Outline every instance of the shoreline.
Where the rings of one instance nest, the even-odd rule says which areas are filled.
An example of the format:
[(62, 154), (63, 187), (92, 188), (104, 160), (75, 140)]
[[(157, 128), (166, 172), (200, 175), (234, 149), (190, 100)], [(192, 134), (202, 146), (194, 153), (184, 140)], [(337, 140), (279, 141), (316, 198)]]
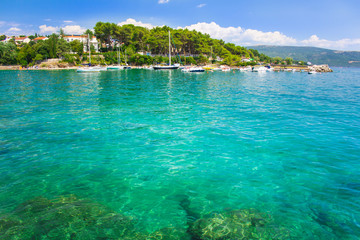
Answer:
[[(275, 72), (276, 71), (284, 71), (293, 70), (307, 72), (311, 71), (324, 72), (333, 71), (326, 65), (322, 65), (304, 66), (296, 65), (298, 66), (272, 66)], [(30, 71), (37, 70), (43, 70), (47, 71), (54, 70), (75, 70), (79, 68), (79, 66), (75, 66), (59, 67), (58, 66), (54, 67), (55, 66), (49, 67), (38, 67), (40, 66), (28, 68), (23, 68), (19, 65), (12, 65), (10, 66), (0, 66), (0, 71), (3, 70), (15, 70), (19, 71), (30, 70)], [(129, 66), (133, 69), (138, 69), (143, 67), (135, 66)], [(232, 69), (237, 70), (242, 67), (229, 67)], [(323, 66), (324, 66), (328, 69), (324, 69), (316, 70), (319, 68), (323, 68)]]
[(3, 70), (17, 70), (21, 71), (26, 70), (70, 70), (79, 68), (77, 67), (68, 67), (62, 68), (56, 67), (50, 68), (52, 67), (48, 67), (42, 68), (44, 67), (34, 68), (21, 68), (21, 66), (17, 65), (14, 65), (10, 66), (0, 66), (0, 71)]

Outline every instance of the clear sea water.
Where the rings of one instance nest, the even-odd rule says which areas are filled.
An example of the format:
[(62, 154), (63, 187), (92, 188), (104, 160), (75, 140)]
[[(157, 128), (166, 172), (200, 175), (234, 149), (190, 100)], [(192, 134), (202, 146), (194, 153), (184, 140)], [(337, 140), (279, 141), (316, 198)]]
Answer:
[[(130, 70), (83, 74), (79, 74), (72, 70), (54, 71), (0, 71), (0, 214), (10, 212), (20, 204), (37, 196), (51, 198), (71, 194), (100, 203), (117, 212), (134, 217), (139, 228), (149, 232), (171, 226), (186, 229), (189, 218), (230, 209), (254, 209), (271, 215), (275, 222), (291, 231), (295, 239), (360, 239), (360, 69), (338, 69), (334, 73), (310, 75), (303, 73), (262, 73), (218, 72), (193, 74), (171, 71)], [(189, 209), (185, 210), (180, 204), (186, 199)]]

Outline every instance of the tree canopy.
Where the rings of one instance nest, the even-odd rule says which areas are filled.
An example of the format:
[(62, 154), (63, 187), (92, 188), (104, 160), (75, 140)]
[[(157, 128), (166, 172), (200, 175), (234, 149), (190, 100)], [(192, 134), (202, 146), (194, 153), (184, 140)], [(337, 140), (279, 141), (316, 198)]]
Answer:
[[(251, 59), (253, 65), (257, 61), (268, 63), (273, 62), (271, 58), (255, 50), (236, 45), (232, 43), (225, 43), (223, 40), (211, 38), (209, 34), (204, 34), (194, 30), (182, 29), (173, 29), (167, 26), (157, 27), (150, 29), (130, 24), (120, 26), (114, 23), (104, 22), (97, 22), (93, 31), (88, 28), (84, 34), (89, 35), (91, 39), (94, 34), (102, 46), (101, 53), (108, 64), (117, 63), (117, 55), (110, 52), (118, 50), (119, 45), (121, 47), (123, 59), (125, 50), (126, 50), (129, 61), (139, 65), (144, 64), (150, 64), (153, 62), (162, 62), (166, 59), (169, 47), (168, 31), (171, 35), (171, 49), (173, 56), (179, 55), (187, 63), (205, 64), (216, 59), (221, 60), (223, 64), (234, 65), (238, 65), (250, 64), (243, 61), (244, 58)], [(41, 59), (40, 54), (43, 59), (60, 57), (64, 58), (66, 54), (75, 53), (80, 56), (83, 56), (84, 44), (89, 44), (76, 41), (69, 43), (58, 35), (52, 34), (44, 41), (31, 42), (28, 44), (23, 44), (21, 48), (11, 45), (3, 43), (1, 47), (0, 52), (4, 57), (0, 64), (14, 64), (14, 58), (16, 63), (24, 65), (32, 63)], [(138, 52), (150, 52), (152, 57), (140, 54)], [(61, 28), (60, 36), (64, 36), (64, 32)], [(180, 62), (179, 57), (173, 62)], [(66, 59), (72, 59), (67, 56)]]

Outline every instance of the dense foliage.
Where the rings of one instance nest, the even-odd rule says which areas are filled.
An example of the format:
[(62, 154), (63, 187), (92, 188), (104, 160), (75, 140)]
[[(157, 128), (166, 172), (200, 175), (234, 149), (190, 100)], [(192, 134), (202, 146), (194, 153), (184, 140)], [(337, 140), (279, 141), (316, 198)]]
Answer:
[[(88, 29), (84, 34), (92, 36), (94, 34), (100, 42), (100, 49), (101, 53), (96, 55), (91, 45), (92, 54), (97, 56), (91, 58), (93, 64), (117, 64), (119, 61), (118, 52), (121, 55), (120, 60), (122, 64), (126, 62), (135, 65), (148, 65), (168, 62), (168, 53), (169, 45), (168, 32), (171, 32), (172, 57), (172, 62), (186, 64), (200, 64), (217, 63), (235, 66), (248, 65), (253, 65), (259, 62), (270, 63), (274, 61), (271, 58), (252, 49), (248, 49), (231, 43), (226, 43), (222, 40), (216, 39), (212, 39), (210, 35), (186, 29), (173, 29), (167, 26), (150, 29), (132, 25), (127, 25), (119, 26), (113, 23), (97, 22), (94, 28), (94, 32)], [(0, 65), (7, 65), (19, 64), (23, 66), (30, 66), (49, 58), (61, 58), (65, 61), (74, 64), (79, 64), (88, 58), (82, 56), (84, 49), (84, 43), (76, 40), (69, 43), (62, 38), (65, 32), (61, 31), (60, 35), (52, 34), (47, 40), (27, 43), (16, 46), (14, 40), (0, 44)], [(32, 35), (30, 39), (36, 38)]]
[[(249, 50), (243, 47), (230, 43), (226, 43), (222, 40), (212, 39), (210, 35), (201, 33), (194, 30), (182, 29), (173, 29), (166, 26), (162, 27), (157, 27), (150, 30), (146, 28), (132, 25), (127, 25), (119, 26), (113, 23), (98, 22), (94, 28), (96, 37), (108, 47), (101, 49), (105, 52), (114, 50), (115, 44), (111, 44), (114, 42), (122, 44), (123, 48), (130, 52), (149, 52), (154, 56), (167, 55), (169, 46), (168, 35), (169, 30), (172, 37), (171, 42), (173, 54), (178, 54), (185, 57), (191, 57), (195, 60), (197, 64), (204, 64), (213, 61), (217, 58), (222, 60), (224, 64), (233, 65), (241, 65), (245, 64), (241, 58), (250, 58), (255, 60), (269, 63), (272, 59), (254, 50)], [(161, 59), (154, 58), (154, 62), (162, 62)], [(136, 56), (136, 61), (142, 57)], [(191, 59), (186, 59), (191, 64)], [(140, 60), (146, 62), (146, 58)]]
[(0, 65), (6, 65), (19, 64), (22, 66), (31, 66), (42, 61), (42, 60), (52, 58), (65, 58), (69, 53), (74, 52), (79, 55), (83, 55), (83, 45), (78, 41), (76, 41), (69, 43), (62, 38), (55, 34), (51, 34), (47, 40), (40, 40), (36, 42), (32, 41), (28, 44), (24, 43), (17, 47), (13, 40), (7, 43), (1, 42), (0, 45)]

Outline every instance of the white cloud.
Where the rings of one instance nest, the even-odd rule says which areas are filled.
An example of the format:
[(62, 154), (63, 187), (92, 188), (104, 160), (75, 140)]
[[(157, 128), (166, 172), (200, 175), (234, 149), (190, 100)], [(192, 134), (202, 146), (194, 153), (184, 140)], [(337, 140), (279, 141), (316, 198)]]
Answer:
[(131, 24), (135, 26), (139, 26), (144, 27), (150, 29), (151, 29), (157, 26), (155, 26), (151, 24), (147, 23), (143, 23), (140, 21), (136, 21), (135, 19), (129, 18), (127, 20), (119, 23), (116, 25), (123, 26), (121, 25)]
[(159, 0), (158, 3), (160, 4), (164, 4), (169, 2), (171, 0)]
[(277, 45), (292, 44), (296, 44), (296, 39), (287, 36), (277, 31), (273, 32), (263, 32), (258, 30), (248, 29), (244, 29), (240, 27), (222, 27), (214, 22), (208, 23), (203, 22), (184, 27), (190, 30), (195, 30), (200, 32), (209, 34), (212, 37), (218, 39), (222, 39), (226, 41), (235, 43), (241, 45), (264, 44), (273, 44)]
[(45, 25), (41, 25), (40, 27), (39, 25), (40, 33), (53, 33), (57, 32), (59, 28), (57, 27), (49, 26)]
[(80, 27), (82, 26), (76, 25), (69, 25), (62, 28), (64, 30), (65, 34), (73, 34), (78, 35), (83, 34), (86, 30), (87, 29)]
[(74, 21), (69, 20), (65, 20), (62, 22), (67, 23), (72, 23)]
[[(82, 26), (76, 25), (69, 25), (61, 28), (64, 30), (65, 34), (73, 34), (78, 35), (83, 34), (86, 30), (87, 29), (80, 27)], [(40, 33), (55, 33), (59, 31), (60, 29), (60, 27), (56, 27), (44, 25), (41, 25), (40, 27), (39, 25)]]
[(9, 29), (8, 32), (18, 32), (22, 30), (16, 27), (13, 27)]
[(201, 8), (206, 6), (206, 4), (200, 4), (196, 7)]
[(310, 38), (305, 40), (301, 41), (301, 44), (307, 46), (314, 46), (339, 50), (344, 50), (355, 49), (360, 50), (360, 39), (342, 39), (334, 41), (324, 39), (320, 39), (317, 35), (312, 35)]

